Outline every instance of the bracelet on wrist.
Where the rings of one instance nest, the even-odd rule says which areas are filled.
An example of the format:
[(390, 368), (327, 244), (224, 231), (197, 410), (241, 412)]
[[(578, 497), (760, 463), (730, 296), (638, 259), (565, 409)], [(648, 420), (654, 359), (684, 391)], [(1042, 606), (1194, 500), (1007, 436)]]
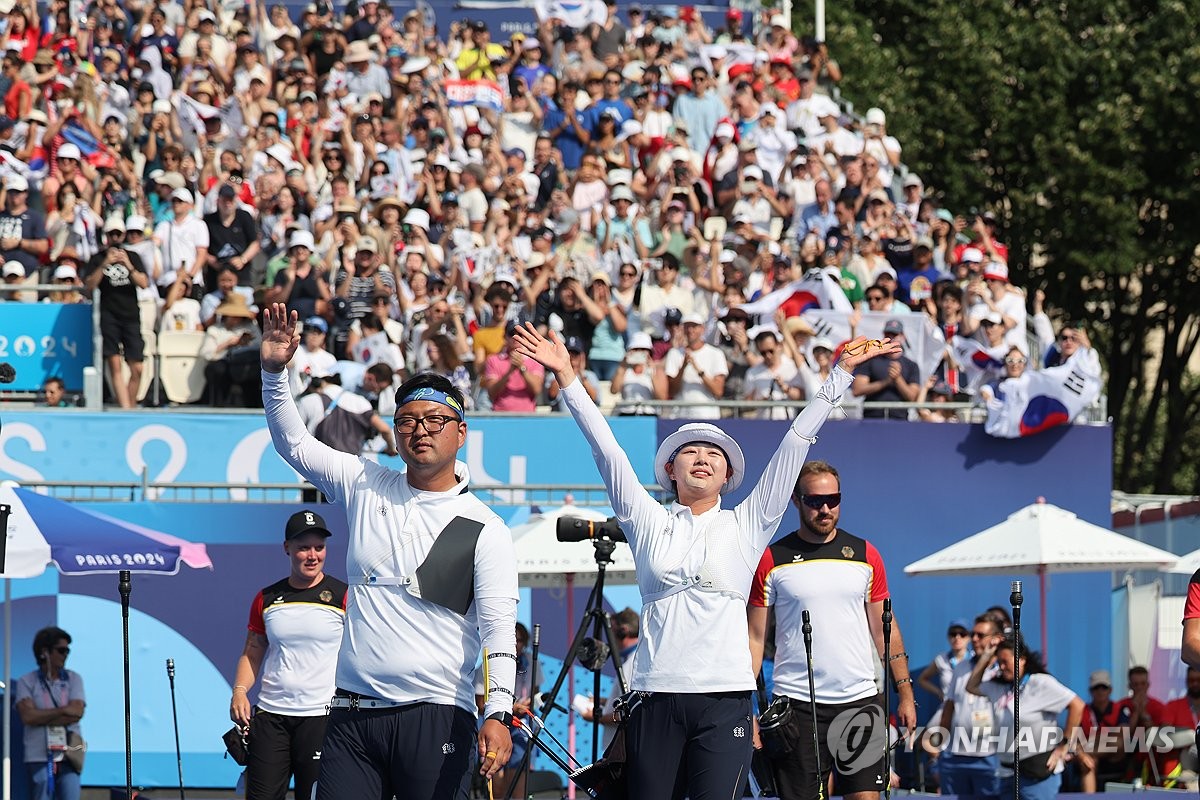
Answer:
[(889, 661), (894, 661), (903, 658), (907, 659), (909, 654), (905, 651), (900, 652), (900, 653), (890, 656)]
[(241, 685), (233, 685), (233, 690), (234, 694), (240, 690), (245, 693), (248, 693), (248, 687)]
[(910, 676), (909, 678), (905, 678), (899, 679), (894, 682), (894, 686), (898, 689), (900, 686), (907, 684), (911, 684), (914, 682)]

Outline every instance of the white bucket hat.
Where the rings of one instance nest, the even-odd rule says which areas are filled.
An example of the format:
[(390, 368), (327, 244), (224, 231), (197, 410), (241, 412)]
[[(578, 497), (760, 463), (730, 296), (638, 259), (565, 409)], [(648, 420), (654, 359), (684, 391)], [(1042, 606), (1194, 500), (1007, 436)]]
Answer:
[(660, 486), (668, 490), (673, 490), (673, 482), (666, 470), (666, 464), (673, 462), (676, 451), (683, 446), (693, 442), (705, 442), (719, 447), (726, 455), (731, 471), (728, 481), (724, 483), (721, 489), (722, 495), (735, 490), (743, 480), (745, 469), (745, 460), (741, 449), (735, 440), (715, 425), (708, 423), (687, 423), (664, 439), (658, 448), (655, 457), (655, 476)]

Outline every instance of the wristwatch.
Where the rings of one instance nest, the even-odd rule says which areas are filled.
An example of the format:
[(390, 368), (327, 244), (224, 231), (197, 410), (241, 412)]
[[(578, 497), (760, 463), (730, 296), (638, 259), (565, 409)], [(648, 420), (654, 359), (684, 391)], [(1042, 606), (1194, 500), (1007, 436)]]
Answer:
[(506, 727), (511, 727), (514, 719), (512, 712), (500, 711), (492, 714), (486, 717), (485, 720), (492, 720), (497, 721)]

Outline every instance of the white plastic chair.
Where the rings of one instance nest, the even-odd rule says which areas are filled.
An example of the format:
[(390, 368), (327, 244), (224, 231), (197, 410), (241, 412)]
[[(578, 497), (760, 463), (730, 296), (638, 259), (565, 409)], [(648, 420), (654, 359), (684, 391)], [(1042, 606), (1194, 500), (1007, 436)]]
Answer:
[(206, 360), (199, 355), (206, 334), (198, 331), (166, 331), (158, 335), (159, 376), (168, 401), (175, 403), (192, 403), (201, 399), (206, 383), (205, 374)]

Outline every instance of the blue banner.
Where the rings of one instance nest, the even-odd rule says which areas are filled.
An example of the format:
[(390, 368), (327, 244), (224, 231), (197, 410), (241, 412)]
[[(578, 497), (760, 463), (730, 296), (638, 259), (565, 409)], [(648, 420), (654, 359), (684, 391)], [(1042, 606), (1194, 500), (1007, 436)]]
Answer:
[[(263, 416), (144, 412), (71, 413), (59, 411), (5, 413), (0, 436), (0, 478), (29, 483), (40, 481), (141, 481), (144, 469), (149, 482), (270, 483), (301, 483), (300, 477), (275, 453)], [(531, 418), (469, 418), (468, 442), (460, 458), (467, 463), (474, 487), (502, 484), (550, 484), (597, 485), (601, 482), (587, 443), (569, 416), (556, 415)], [(611, 424), (644, 481), (653, 481), (651, 463), (656, 442), (653, 418), (612, 418)], [(401, 459), (381, 457), (381, 462), (402, 470)], [(222, 493), (213, 499), (236, 499)], [(519, 505), (522, 497), (509, 498)]]
[(16, 381), (5, 388), (22, 391), (39, 390), (47, 377), (60, 377), (69, 391), (81, 391), (83, 387), (83, 368), (93, 363), (93, 348), (92, 306), (87, 304), (26, 303), (4, 302), (0, 317), (0, 361), (11, 363), (16, 372)]

